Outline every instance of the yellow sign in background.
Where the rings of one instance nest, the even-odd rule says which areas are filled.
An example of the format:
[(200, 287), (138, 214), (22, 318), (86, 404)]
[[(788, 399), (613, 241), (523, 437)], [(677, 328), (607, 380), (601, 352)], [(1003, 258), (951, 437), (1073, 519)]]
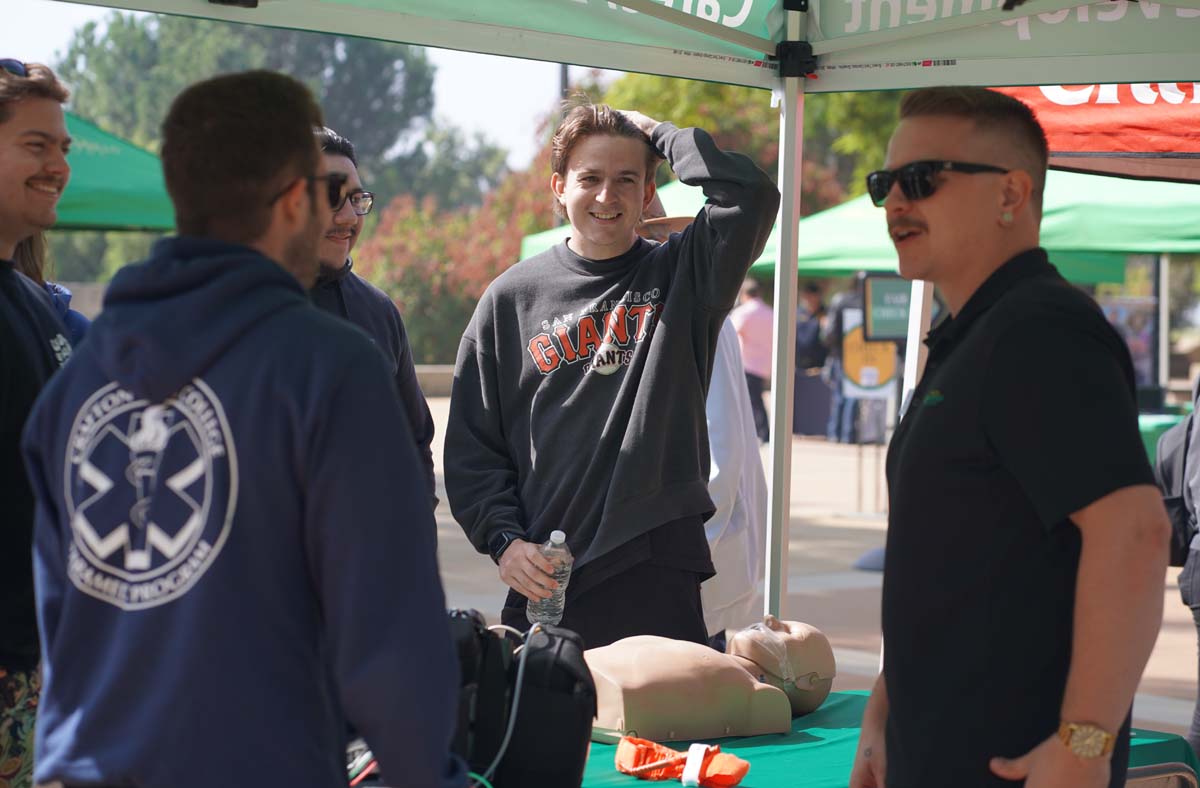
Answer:
[(892, 384), (897, 372), (897, 356), (895, 343), (889, 342), (870, 342), (865, 340), (862, 326), (858, 325), (843, 336), (843, 364), (845, 377), (856, 386), (866, 389), (873, 389)]

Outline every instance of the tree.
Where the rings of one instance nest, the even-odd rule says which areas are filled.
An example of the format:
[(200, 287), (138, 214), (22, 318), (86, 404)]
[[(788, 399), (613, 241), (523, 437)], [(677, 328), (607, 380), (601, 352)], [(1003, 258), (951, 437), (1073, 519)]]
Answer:
[(468, 139), (461, 129), (454, 127), (444, 127), (434, 124), (427, 131), (423, 143), (403, 165), (386, 168), (371, 182), (370, 189), (387, 196), (409, 194), (420, 200), (431, 198), (442, 208), (478, 207), (486, 194), (498, 186), (508, 174), (506, 151), (490, 143), (480, 134)]
[[(77, 30), (56, 70), (73, 89), (72, 110), (102, 127), (152, 151), (159, 149), (159, 124), (174, 97), (189, 84), (219, 73), (264, 67), (293, 75), (310, 86), (323, 108), (326, 122), (355, 143), (364, 182), (385, 196), (408, 193), (420, 199), (431, 195), (444, 207), (481, 204), (483, 195), (504, 176), (505, 152), (477, 137), (466, 139), (458, 129), (438, 129), (432, 124), (434, 68), (423, 48), (366, 39), (167, 16), (135, 16), (113, 12), (101, 24), (89, 23)], [(102, 279), (130, 260), (145, 254), (156, 235), (142, 234), (53, 233), (50, 246), (62, 279)]]
[(106, 17), (102, 36), (95, 21), (76, 32), (57, 71), (73, 87), (72, 109), (106, 129), (151, 150), (158, 147), (160, 121), (174, 97), (191, 83), (221, 73), (264, 67), (292, 75), (309, 85), (322, 106), (328, 123), (355, 142), (362, 165), (369, 170), (416, 150), (433, 111), (433, 67), (422, 48), (367, 39), (168, 16), (135, 17), (115, 12)]

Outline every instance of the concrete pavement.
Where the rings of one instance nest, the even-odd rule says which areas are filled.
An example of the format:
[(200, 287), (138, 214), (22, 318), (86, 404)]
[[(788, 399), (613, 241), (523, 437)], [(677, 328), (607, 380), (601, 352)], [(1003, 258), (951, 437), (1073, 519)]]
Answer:
[[(867, 550), (884, 545), (886, 536), (886, 490), (883, 478), (883, 448), (847, 446), (794, 437), (787, 596), (784, 615), (817, 626), (832, 639), (840, 672), (834, 689), (869, 689), (879, 668), (881, 573), (856, 571), (852, 564)], [(1171, 568), (1164, 578), (1164, 623), (1135, 700), (1135, 726), (1180, 733), (1187, 731), (1197, 690), (1197, 637), (1190, 613), (1181, 603), (1175, 578), (1180, 570)], [(442, 487), (438, 492), (443, 502), (437, 509), (441, 571), (450, 606), (478, 608), (491, 623), (496, 623), (505, 592), (490, 559), (475, 552), (450, 514)], [(448, 414), (448, 398), (434, 398), (429, 401), (437, 428), (434, 449), (435, 464), (441, 486), (442, 438)], [(764, 446), (764, 469), (770, 460)]]

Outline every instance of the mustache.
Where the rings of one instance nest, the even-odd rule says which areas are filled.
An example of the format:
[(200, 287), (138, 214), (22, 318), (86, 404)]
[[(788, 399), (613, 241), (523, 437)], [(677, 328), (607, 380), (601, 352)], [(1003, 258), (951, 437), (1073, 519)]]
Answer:
[(889, 233), (893, 233), (897, 230), (904, 229), (921, 230), (923, 231), (928, 229), (926, 224), (912, 217), (903, 216), (892, 220), (888, 219), (888, 229)]

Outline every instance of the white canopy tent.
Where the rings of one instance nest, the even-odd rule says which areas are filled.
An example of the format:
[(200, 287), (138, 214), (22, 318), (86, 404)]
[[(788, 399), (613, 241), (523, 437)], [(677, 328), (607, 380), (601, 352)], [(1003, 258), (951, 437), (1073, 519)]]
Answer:
[[(810, 0), (727, 0), (92, 0), (87, 4), (350, 35), (414, 44), (750, 86), (772, 90), (780, 105), (780, 228), (775, 296), (776, 310), (772, 435), (783, 437), (772, 444), (766, 588), (766, 611), (779, 615), (785, 595), (790, 493), (794, 324), (800, 208), (801, 133), (805, 93), (911, 88), (942, 84), (1008, 85), (1124, 83), (1162, 83), (1172, 97), (1180, 93), (1171, 81), (1200, 79), (1200, 0), (1172, 0), (1172, 4), (1118, 0), (1079, 5), (1079, 0), (1029, 0), (1015, 10), (1003, 10), (999, 0)], [(916, 282), (911, 317), (909, 347), (919, 348), (928, 324), (933, 288)], [(908, 387), (918, 379), (924, 354), (911, 353), (904, 373)], [(1200, 104), (1200, 82), (1189, 93)]]

